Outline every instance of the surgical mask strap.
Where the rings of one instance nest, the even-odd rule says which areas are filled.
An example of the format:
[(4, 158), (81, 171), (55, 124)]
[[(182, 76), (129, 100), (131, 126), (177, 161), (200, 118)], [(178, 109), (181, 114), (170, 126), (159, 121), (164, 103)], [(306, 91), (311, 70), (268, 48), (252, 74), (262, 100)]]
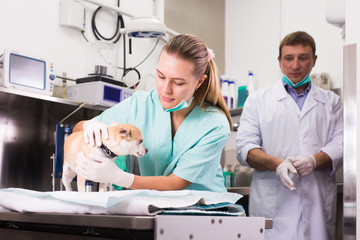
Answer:
[[(192, 95), (188, 101), (187, 101), (184, 99), (178, 104), (174, 107), (170, 109), (166, 109), (164, 108), (162, 109), (166, 112), (171, 112), (181, 110), (186, 108), (190, 106), (192, 102), (194, 97)], [(195, 93), (196, 89), (195, 88), (198, 82), (200, 80), (198, 79), (195, 84), (191, 91), (189, 92), (193, 94)], [(188, 97), (187, 95), (186, 98)], [(195, 89), (195, 91), (193, 90)]]
[[(195, 84), (191, 91), (190, 92), (190, 93), (193, 92), (192, 95), (192, 96), (189, 100), (189, 101), (193, 98), (194, 92), (195, 94), (196, 89), (195, 89), (197, 84), (199, 80), (200, 79), (198, 79)], [(188, 97), (187, 95), (186, 98), (184, 100)], [(188, 93), (188, 95), (189, 95), (189, 94)]]

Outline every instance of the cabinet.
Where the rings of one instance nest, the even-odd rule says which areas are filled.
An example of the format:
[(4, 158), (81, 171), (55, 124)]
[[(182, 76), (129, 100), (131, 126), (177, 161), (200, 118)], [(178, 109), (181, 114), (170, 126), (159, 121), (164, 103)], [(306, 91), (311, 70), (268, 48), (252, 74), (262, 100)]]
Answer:
[[(79, 107), (80, 103), (73, 101), (30, 93), (7, 88), (0, 87), (0, 183), (0, 188), (16, 187), (40, 191), (48, 191), (52, 190), (52, 177), (53, 161), (51, 158), (55, 150), (55, 136), (56, 124), (63, 120), (63, 119)], [(82, 120), (89, 119), (101, 113), (106, 108), (88, 105), (84, 105), (63, 122), (73, 125)]]

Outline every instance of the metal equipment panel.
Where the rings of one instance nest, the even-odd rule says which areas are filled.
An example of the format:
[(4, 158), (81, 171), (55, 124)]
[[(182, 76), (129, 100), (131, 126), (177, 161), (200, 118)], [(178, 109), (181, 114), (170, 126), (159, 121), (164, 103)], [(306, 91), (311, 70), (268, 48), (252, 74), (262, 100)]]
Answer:
[(240, 217), (218, 216), (191, 216), (169, 215), (157, 215), (155, 218), (155, 240), (166, 240), (170, 239), (175, 240), (184, 240), (201, 239), (212, 240), (225, 239), (229, 240), (234, 239), (258, 240), (265, 239), (265, 218), (257, 217)]

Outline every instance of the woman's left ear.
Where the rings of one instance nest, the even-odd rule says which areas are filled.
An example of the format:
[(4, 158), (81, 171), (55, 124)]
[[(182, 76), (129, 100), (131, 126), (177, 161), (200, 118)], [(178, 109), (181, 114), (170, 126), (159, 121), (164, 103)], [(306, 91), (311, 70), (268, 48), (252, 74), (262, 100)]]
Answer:
[(199, 81), (198, 81), (196, 89), (198, 89), (203, 83), (206, 79), (207, 77), (207, 75), (202, 75), (199, 79)]

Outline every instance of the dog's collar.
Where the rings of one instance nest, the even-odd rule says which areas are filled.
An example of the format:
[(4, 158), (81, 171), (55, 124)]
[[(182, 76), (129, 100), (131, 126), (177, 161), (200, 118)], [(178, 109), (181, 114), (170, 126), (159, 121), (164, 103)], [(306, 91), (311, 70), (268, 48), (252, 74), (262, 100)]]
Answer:
[(114, 158), (118, 156), (114, 153), (103, 144), (99, 147), (98, 147), (103, 154), (108, 158)]

